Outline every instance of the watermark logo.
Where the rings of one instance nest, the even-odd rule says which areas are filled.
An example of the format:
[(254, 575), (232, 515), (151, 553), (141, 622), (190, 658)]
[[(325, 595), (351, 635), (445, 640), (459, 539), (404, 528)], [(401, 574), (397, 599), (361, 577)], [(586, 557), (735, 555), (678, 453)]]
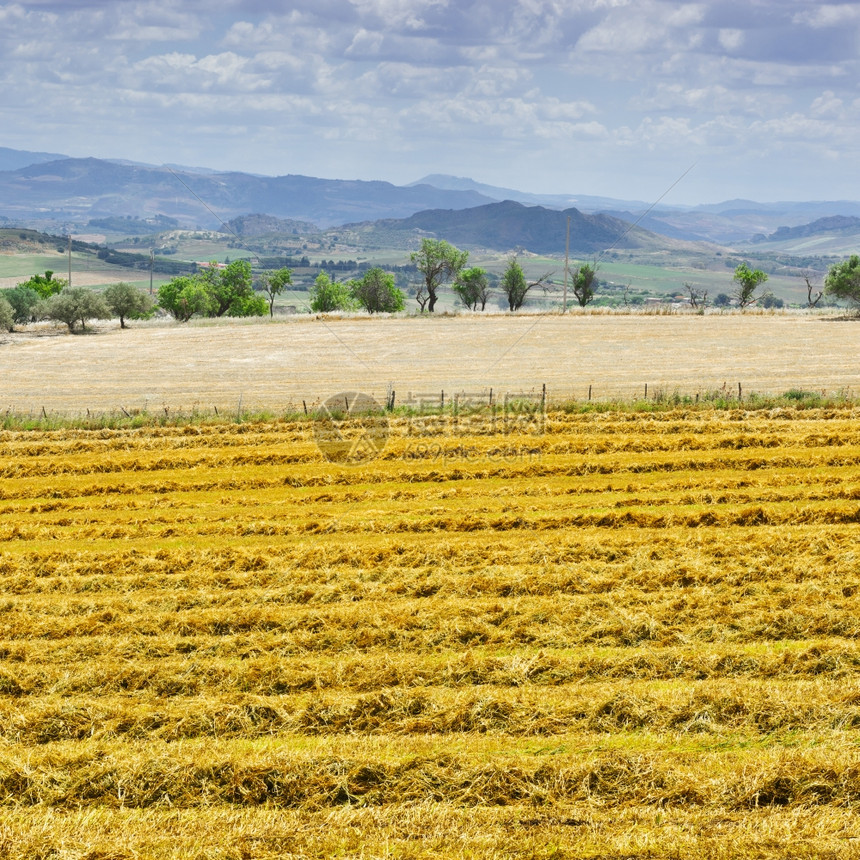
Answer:
[[(479, 461), (510, 462), (539, 457), (542, 449), (531, 440), (544, 434), (546, 418), (544, 393), (507, 393), (495, 399), (491, 388), (489, 392), (411, 393), (400, 403), (404, 411), (396, 418), (393, 426), (389, 424), (389, 410), (394, 407), (392, 393), (385, 408), (369, 394), (352, 391), (342, 392), (327, 399), (320, 407), (313, 425), (314, 438), (321, 453), (329, 462), (351, 466), (363, 465), (382, 457), (393, 430), (405, 440), (397, 458), (404, 460)], [(474, 437), (494, 438), (490, 444), (474, 445)]]
[(383, 408), (374, 398), (361, 392), (348, 391), (334, 395), (326, 400), (320, 408), (318, 419), (314, 423), (313, 431), (317, 447), (329, 462), (345, 465), (363, 465), (380, 457), (386, 446), (389, 434), (389, 423)]

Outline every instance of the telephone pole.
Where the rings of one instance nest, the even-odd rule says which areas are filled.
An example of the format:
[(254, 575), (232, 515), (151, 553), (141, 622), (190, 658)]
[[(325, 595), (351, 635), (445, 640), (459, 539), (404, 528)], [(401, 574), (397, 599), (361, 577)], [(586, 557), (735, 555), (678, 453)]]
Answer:
[(68, 287), (71, 288), (72, 284), (72, 240), (71, 233), (69, 233), (68, 240)]

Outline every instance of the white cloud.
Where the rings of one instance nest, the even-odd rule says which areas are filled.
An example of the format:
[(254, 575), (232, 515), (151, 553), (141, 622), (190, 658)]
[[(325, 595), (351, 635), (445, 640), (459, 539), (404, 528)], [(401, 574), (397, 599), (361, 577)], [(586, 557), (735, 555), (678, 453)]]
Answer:
[(719, 31), (718, 37), (720, 45), (728, 51), (732, 52), (736, 52), (744, 43), (745, 36), (744, 32), (738, 29), (724, 28)]
[(795, 23), (816, 28), (830, 28), (848, 24), (855, 24), (860, 22), (860, 7), (854, 4), (823, 4), (813, 3), (810, 8), (796, 13), (792, 19)]

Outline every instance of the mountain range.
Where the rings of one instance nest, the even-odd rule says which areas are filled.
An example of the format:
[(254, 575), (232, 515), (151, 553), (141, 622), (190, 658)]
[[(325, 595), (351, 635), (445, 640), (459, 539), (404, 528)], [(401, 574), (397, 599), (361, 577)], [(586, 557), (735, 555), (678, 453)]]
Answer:
[(793, 242), (809, 245), (809, 237), (779, 232), (812, 224), (812, 232), (839, 236), (830, 246), (847, 247), (860, 238), (860, 225), (837, 224), (832, 218), (860, 218), (860, 203), (851, 201), (759, 203), (742, 199), (694, 206), (669, 205), (572, 194), (538, 194), (485, 184), (467, 178), (432, 174), (404, 187), (381, 181), (324, 179), (297, 175), (273, 177), (170, 165), (157, 166), (118, 160), (67, 157), (57, 154), (0, 148), (0, 219), (21, 225), (84, 226), (90, 221), (122, 216), (148, 221), (159, 215), (176, 220), (182, 227), (218, 229), (233, 218), (255, 215), (320, 228), (381, 220), (390, 231), (415, 230), (458, 237), (462, 244), (484, 244), (488, 237), (505, 248), (522, 247), (539, 252), (558, 253), (568, 214), (572, 220), (572, 236), (586, 237), (582, 241), (605, 250), (624, 232), (623, 247), (635, 247), (647, 231), (675, 241), (703, 241), (736, 247), (763, 248), (763, 242), (790, 253)]

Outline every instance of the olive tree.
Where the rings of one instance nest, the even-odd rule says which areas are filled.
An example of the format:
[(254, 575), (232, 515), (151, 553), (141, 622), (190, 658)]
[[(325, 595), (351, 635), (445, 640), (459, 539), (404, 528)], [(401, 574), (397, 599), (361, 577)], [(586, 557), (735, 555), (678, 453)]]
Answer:
[(851, 304), (860, 308), (860, 256), (852, 255), (849, 259), (831, 266), (825, 280), (825, 293), (837, 299), (846, 300)]
[(7, 331), (13, 331), (15, 320), (14, 309), (4, 296), (0, 295), (0, 330)]
[(418, 251), (411, 253), (410, 258), (424, 277), (424, 284), (419, 288), (416, 298), (422, 311), (434, 312), (435, 306), (438, 300), (438, 290), (443, 283), (456, 277), (466, 264), (469, 252), (460, 250), (446, 241), (424, 238)]
[(4, 291), (4, 296), (12, 308), (14, 316), (14, 323), (21, 325), (34, 321), (36, 308), (41, 300), (39, 295), (33, 288), (23, 285), (19, 285), (13, 288)]
[(63, 322), (68, 326), (70, 332), (74, 332), (75, 325), (80, 322), (82, 330), (86, 330), (86, 321), (92, 319), (111, 319), (111, 312), (102, 295), (91, 290), (79, 287), (65, 289), (60, 293), (53, 295), (40, 305), (39, 314), (42, 318)]
[(119, 318), (122, 329), (129, 328), (126, 324), (126, 319), (146, 319), (151, 316), (154, 308), (154, 303), (148, 294), (126, 282), (120, 282), (108, 286), (104, 292), (104, 299), (112, 313)]

